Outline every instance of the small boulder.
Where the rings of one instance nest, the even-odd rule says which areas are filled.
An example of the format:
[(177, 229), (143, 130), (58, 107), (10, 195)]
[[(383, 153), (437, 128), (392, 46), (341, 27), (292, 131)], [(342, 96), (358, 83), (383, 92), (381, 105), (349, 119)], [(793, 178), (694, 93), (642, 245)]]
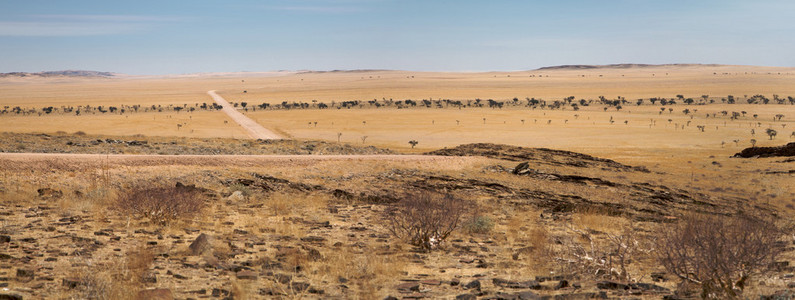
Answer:
[(9, 243), (11, 241), (11, 237), (8, 235), (0, 235), (0, 243)]
[(480, 290), (481, 288), (481, 282), (478, 280), (474, 280), (464, 285), (464, 289), (473, 289)]
[(212, 237), (202, 232), (189, 246), (189, 250), (192, 255), (199, 255), (211, 250), (212, 250)]

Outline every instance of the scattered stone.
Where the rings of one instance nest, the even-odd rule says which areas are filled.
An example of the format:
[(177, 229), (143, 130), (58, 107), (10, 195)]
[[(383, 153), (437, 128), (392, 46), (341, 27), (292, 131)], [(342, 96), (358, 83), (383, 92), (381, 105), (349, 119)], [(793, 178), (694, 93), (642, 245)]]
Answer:
[(213, 288), (211, 295), (214, 297), (228, 296), (230, 295), (230, 291), (226, 290), (227, 289)]
[(174, 298), (172, 291), (170, 289), (160, 288), (154, 289), (146, 289), (139, 292), (137, 296), (137, 300), (173, 300)]
[[(521, 300), (534, 300), (541, 299), (543, 298), (534, 293), (530, 291), (523, 291), (525, 292), (520, 292), (515, 295)], [(557, 295), (554, 299), (558, 299)], [(582, 298), (585, 299), (589, 299), (587, 298)]]
[(475, 295), (471, 294), (463, 294), (456, 296), (455, 300), (476, 300), (477, 298)]
[(653, 282), (664, 282), (666, 281), (664, 272), (654, 272), (656, 273), (651, 273), (650, 276)]
[(2, 292), (1, 294), (0, 292), (0, 300), (23, 300), (23, 296), (13, 293)]
[(249, 270), (244, 270), (236, 273), (236, 277), (239, 279), (249, 280), (253, 280), (257, 279), (258, 275), (257, 273)]
[(0, 243), (9, 243), (11, 241), (11, 237), (8, 235), (0, 235)]
[(467, 289), (475, 289), (479, 291), (481, 288), (481, 282), (478, 280), (474, 280), (464, 285), (464, 288)]
[(569, 287), (569, 282), (566, 280), (560, 280), (553, 289), (557, 290)]
[(26, 279), (33, 278), (35, 273), (34, 270), (28, 269), (17, 269), (17, 273), (16, 274), (17, 278), (21, 278)]
[(514, 281), (510, 281), (498, 278), (495, 278), (491, 281), (497, 286), (518, 289), (540, 289), (541, 287), (538, 281), (532, 280), (521, 282)]
[(437, 280), (422, 280), (421, 283), (425, 285), (429, 285), (436, 286), (441, 285), (441, 281)]
[(409, 293), (417, 291), (419, 291), (420, 285), (419, 283), (413, 282), (408, 282), (397, 285), (396, 288), (397, 290), (402, 293)]
[(211, 241), (211, 237), (203, 232), (190, 244), (189, 248), (192, 255), (199, 255), (204, 253), (212, 249)]
[(596, 283), (597, 287), (597, 288), (601, 289), (616, 290), (626, 290), (630, 288), (629, 285), (611, 281), (601, 281)]
[(69, 278), (64, 278), (62, 281), (62, 285), (67, 288), (72, 289), (77, 287), (83, 284), (83, 283), (80, 279), (71, 277)]

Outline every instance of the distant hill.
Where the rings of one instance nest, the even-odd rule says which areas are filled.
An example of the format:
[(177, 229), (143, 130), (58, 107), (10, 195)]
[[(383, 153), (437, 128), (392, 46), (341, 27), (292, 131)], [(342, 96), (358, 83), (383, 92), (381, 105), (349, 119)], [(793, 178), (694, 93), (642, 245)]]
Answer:
[(107, 72), (92, 71), (80, 70), (64, 70), (62, 71), (48, 71), (35, 73), (21, 72), (0, 73), (0, 77), (113, 77), (115, 73)]
[(683, 67), (702, 66), (715, 67), (720, 65), (712, 64), (610, 64), (608, 65), (567, 65), (551, 66), (539, 68), (536, 70), (571, 70), (594, 69), (620, 69), (639, 68), (662, 67)]

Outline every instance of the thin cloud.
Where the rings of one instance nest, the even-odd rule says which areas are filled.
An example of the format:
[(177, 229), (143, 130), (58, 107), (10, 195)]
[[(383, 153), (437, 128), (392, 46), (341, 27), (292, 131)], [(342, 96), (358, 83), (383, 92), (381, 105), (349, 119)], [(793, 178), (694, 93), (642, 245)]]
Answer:
[(16, 21), (0, 21), (0, 36), (33, 37), (53, 37), (110, 35), (127, 34), (144, 31), (166, 22), (182, 21), (184, 19), (172, 17), (126, 15), (31, 15), (28, 20)]
[(365, 10), (359, 7), (343, 6), (270, 6), (265, 9), (286, 11), (301, 12), (324, 13), (346, 13), (361, 12)]

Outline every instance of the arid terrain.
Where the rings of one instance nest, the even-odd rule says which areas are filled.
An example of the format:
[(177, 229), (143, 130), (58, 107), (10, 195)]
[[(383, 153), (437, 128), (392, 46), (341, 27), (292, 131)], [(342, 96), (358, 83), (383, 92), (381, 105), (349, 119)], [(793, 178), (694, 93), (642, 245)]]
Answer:
[[(770, 151), (764, 149), (795, 142), (795, 68), (707, 65), (617, 65), (604, 67), (569, 66), (517, 72), (441, 73), (378, 70), (208, 74), (150, 77), (104, 73), (82, 76), (11, 74), (0, 78), (0, 284), (2, 297), (13, 299), (265, 299), (573, 299), (610, 298), (672, 299), (740, 297), (795, 297), (795, 243), (792, 220), (795, 214), (795, 144)], [(698, 270), (672, 268), (677, 251), (728, 237), (710, 255), (735, 262), (754, 257), (754, 262), (726, 268), (724, 277), (706, 277)], [(720, 224), (712, 237), (676, 234), (713, 228), (704, 224)], [(214, 90), (232, 106), (219, 107), (208, 92)], [(437, 223), (437, 231), (418, 239), (417, 233)], [(413, 221), (421, 225), (414, 232), (403, 231)], [(263, 126), (259, 140), (248, 128)]]

